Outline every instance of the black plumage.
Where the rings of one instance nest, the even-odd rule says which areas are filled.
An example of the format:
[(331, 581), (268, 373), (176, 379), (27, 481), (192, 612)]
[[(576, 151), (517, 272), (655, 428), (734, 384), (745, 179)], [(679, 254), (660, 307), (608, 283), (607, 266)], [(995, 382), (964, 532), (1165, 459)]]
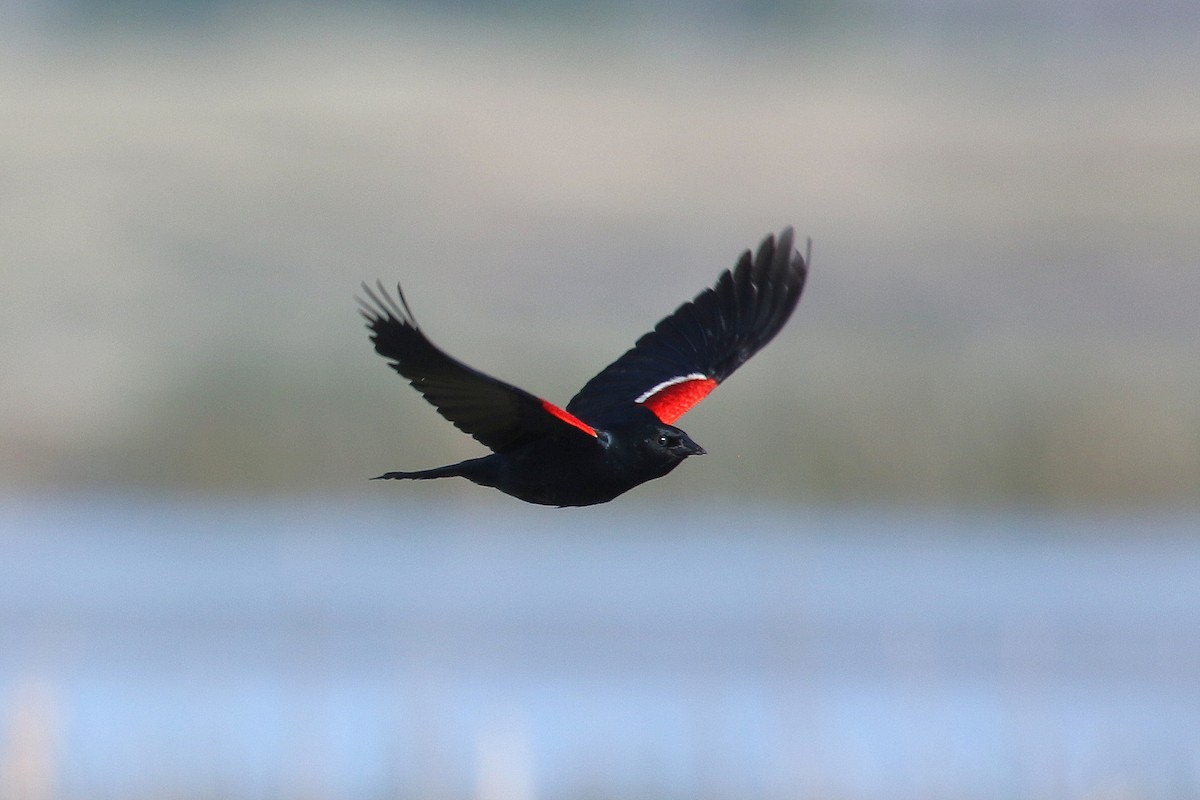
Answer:
[(764, 239), (755, 254), (745, 250), (734, 269), (723, 272), (714, 285), (679, 307), (625, 353), (586, 383), (564, 409), (459, 362), (432, 344), (418, 326), (399, 287), (396, 300), (379, 283), (374, 289), (364, 284), (365, 298), (358, 299), (376, 350), (448, 420), (492, 450), (492, 454), (435, 469), (385, 473), (380, 479), (426, 479), (457, 476), (500, 490), (529, 502), (562, 506), (588, 505), (607, 501), (644, 482), (665, 475), (689, 456), (705, 452), (673, 423), (763, 347), (782, 329), (799, 301), (807, 273), (807, 260), (794, 247), (791, 227)]

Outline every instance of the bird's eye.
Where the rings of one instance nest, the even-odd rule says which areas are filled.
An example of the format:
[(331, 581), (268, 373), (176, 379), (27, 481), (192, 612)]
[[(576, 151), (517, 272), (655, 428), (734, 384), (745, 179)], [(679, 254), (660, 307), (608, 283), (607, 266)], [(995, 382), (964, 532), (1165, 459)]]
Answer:
[(679, 444), (679, 437), (672, 435), (664, 434), (659, 436), (658, 441), (659, 446), (666, 448), (675, 446)]

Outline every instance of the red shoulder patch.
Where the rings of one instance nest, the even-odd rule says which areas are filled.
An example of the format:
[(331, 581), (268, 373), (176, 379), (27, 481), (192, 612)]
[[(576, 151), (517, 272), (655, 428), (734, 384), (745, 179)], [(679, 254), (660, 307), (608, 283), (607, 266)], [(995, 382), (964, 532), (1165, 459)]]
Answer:
[(703, 399), (718, 385), (716, 380), (701, 373), (695, 373), (672, 378), (657, 385), (638, 397), (635, 402), (645, 405), (664, 423), (672, 424)]
[(540, 401), (544, 410), (560, 420), (584, 432), (593, 437), (597, 437), (597, 431), (592, 427), (569, 412), (543, 399)]

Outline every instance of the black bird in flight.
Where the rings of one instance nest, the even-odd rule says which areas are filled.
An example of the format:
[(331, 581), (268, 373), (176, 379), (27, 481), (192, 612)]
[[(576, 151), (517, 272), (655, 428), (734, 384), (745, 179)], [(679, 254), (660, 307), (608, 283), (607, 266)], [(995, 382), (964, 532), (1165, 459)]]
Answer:
[(637, 341), (636, 345), (586, 383), (564, 409), (512, 385), (483, 374), (442, 352), (421, 332), (398, 285), (398, 304), (378, 282), (376, 291), (364, 284), (365, 298), (357, 298), (376, 350), (451, 423), (492, 450), (491, 454), (446, 466), (410, 472), (389, 472), (376, 479), (428, 479), (458, 476), (529, 502), (557, 506), (582, 506), (606, 502), (642, 483), (665, 475), (688, 457), (706, 452), (674, 423), (772, 339), (783, 327), (799, 301), (807, 272), (807, 258), (794, 249), (792, 228), (764, 239), (754, 255), (745, 250), (734, 269), (723, 272), (714, 285), (680, 307)]

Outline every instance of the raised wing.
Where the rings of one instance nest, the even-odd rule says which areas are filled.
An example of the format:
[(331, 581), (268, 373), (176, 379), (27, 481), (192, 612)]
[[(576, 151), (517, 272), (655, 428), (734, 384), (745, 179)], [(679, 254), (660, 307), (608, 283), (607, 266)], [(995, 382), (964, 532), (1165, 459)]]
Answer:
[(367, 299), (357, 298), (377, 352), (389, 360), (391, 367), (408, 380), (445, 418), (492, 450), (501, 450), (533, 435), (597, 435), (594, 429), (562, 409), (523, 390), (473, 369), (447, 355), (428, 340), (418, 326), (398, 285), (398, 304), (379, 283), (376, 289), (362, 284)]
[(568, 412), (599, 425), (640, 405), (652, 410), (664, 423), (672, 424), (764, 346), (782, 329), (799, 301), (807, 273), (806, 258), (793, 248), (793, 230), (789, 226), (778, 235), (765, 238), (754, 255), (747, 249), (734, 268), (721, 274), (715, 285), (684, 304), (637, 341), (635, 346), (587, 382), (566, 407)]

